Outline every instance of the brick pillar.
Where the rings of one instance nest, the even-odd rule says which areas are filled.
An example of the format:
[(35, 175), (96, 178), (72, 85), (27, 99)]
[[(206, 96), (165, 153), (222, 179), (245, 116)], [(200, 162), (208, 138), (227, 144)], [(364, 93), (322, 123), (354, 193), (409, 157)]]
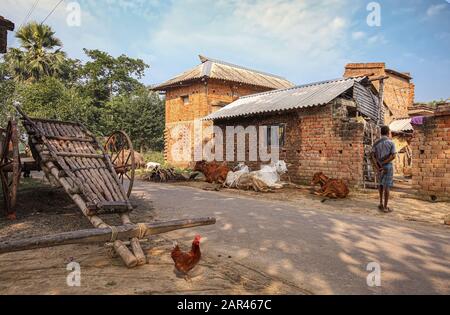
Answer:
[(447, 104), (436, 112), (434, 116), (425, 118), (424, 125), (414, 125), (414, 134), (411, 145), (413, 153), (413, 177), (412, 179), (414, 188), (417, 189), (419, 196), (425, 199), (433, 201), (443, 201), (450, 200), (450, 105)]

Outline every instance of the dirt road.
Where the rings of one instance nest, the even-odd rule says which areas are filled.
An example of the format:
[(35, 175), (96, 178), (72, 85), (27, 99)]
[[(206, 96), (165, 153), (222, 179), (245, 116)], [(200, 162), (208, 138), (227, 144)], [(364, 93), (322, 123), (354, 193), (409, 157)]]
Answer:
[[(132, 270), (126, 269), (118, 258), (109, 258), (107, 249), (100, 245), (67, 246), (0, 255), (0, 294), (204, 294), (321, 294), (417, 294), (450, 293), (450, 236), (448, 227), (395, 220), (385, 217), (361, 214), (356, 211), (360, 203), (356, 200), (351, 213), (346, 213), (339, 202), (323, 203), (313, 198), (301, 198), (293, 202), (263, 199), (260, 195), (242, 194), (235, 191), (215, 192), (177, 185), (138, 182), (134, 191), (134, 200), (140, 207), (131, 215), (136, 222), (204, 216), (215, 216), (218, 220), (216, 225), (168, 233), (144, 245), (149, 258), (148, 265)], [(18, 221), (13, 223), (0, 219), (0, 239), (48, 234), (91, 227), (63, 192), (46, 187), (32, 187), (20, 192)], [(204, 258), (189, 283), (175, 275), (169, 253), (175, 239), (186, 249), (197, 232), (203, 236), (202, 250)], [(71, 260), (81, 264), (81, 287), (67, 287), (66, 279), (70, 272), (65, 268)], [(365, 279), (370, 272), (365, 269), (370, 262), (377, 262), (381, 268), (381, 287), (368, 287)], [(117, 219), (112, 217), (107, 220), (112, 223)]]
[[(128, 270), (119, 258), (109, 258), (108, 249), (101, 245), (72, 245), (0, 255), (0, 294), (198, 294), (279, 294), (283, 293), (302, 294), (310, 293), (287, 280), (275, 277), (226, 256), (219, 256), (207, 249), (207, 240), (204, 245), (202, 261), (194, 273), (191, 282), (177, 277), (173, 269), (173, 263), (170, 257), (173, 241), (177, 240), (184, 249), (188, 249), (192, 240), (180, 240), (177, 235), (167, 234), (154, 238), (143, 246), (148, 258), (148, 265)], [(46, 186), (25, 185), (26, 189), (19, 192), (18, 219), (15, 223), (0, 218), (0, 241), (13, 238), (21, 238), (87, 228), (91, 228), (89, 223), (63, 192)], [(156, 219), (157, 213), (148, 199), (133, 198), (139, 207), (132, 214), (132, 219), (137, 222), (149, 222)], [(71, 261), (81, 264), (81, 287), (69, 287), (66, 280), (71, 271), (66, 269)], [(120, 223), (114, 215), (106, 218), (108, 223)], [(204, 228), (198, 228), (193, 233), (204, 233)]]
[[(207, 238), (206, 247), (211, 255), (232, 256), (234, 260), (277, 278), (285, 279), (310, 292), (328, 294), (450, 294), (450, 230), (447, 226), (416, 223), (357, 213), (345, 213), (345, 209), (335, 209), (340, 203), (322, 203), (316, 199), (304, 198), (300, 201), (290, 202), (264, 200), (261, 196), (244, 196), (233, 191), (223, 192), (212, 192), (190, 187), (144, 183), (136, 185), (135, 194), (153, 200), (156, 217), (161, 218), (213, 215), (218, 219), (216, 226), (205, 227), (202, 233)], [(370, 262), (378, 263), (381, 268), (381, 287), (368, 287), (366, 279), (369, 273), (366, 269)], [(190, 239), (195, 231), (172, 232), (172, 237)], [(353, 207), (358, 207), (357, 201)]]

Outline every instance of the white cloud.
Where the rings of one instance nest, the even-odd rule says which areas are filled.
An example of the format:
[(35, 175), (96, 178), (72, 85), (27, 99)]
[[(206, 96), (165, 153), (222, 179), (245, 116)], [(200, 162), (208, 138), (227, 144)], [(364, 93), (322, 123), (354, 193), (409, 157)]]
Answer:
[(142, 45), (151, 50), (157, 47), (159, 52), (151, 51), (158, 58), (167, 60), (179, 54), (181, 49), (190, 60), (198, 53), (203, 53), (212, 57), (227, 59), (228, 55), (234, 58), (228, 61), (268, 71), (267, 65), (271, 65), (278, 73), (291, 70), (294, 63), (300, 73), (307, 69), (316, 69), (317, 73), (324, 69), (341, 69), (346, 49), (350, 16), (345, 7), (348, 1), (330, 1), (325, 5), (319, 5), (315, 2), (302, 0), (261, 0), (257, 1), (247, 0), (219, 0), (214, 2), (204, 1), (191, 1), (175, 2), (168, 12), (162, 17), (158, 28), (150, 30), (148, 38)]
[(439, 14), (443, 11), (448, 7), (448, 4), (442, 3), (444, 4), (440, 4), (432, 5), (428, 8), (426, 13), (428, 17), (432, 17), (437, 15)]
[(359, 40), (365, 37), (366, 37), (366, 36), (365, 32), (359, 31), (355, 31), (357, 32), (353, 32), (352, 35), (352, 39), (357, 40)]
[(373, 45), (374, 44), (387, 44), (388, 42), (388, 40), (382, 35), (379, 34), (372, 36), (368, 38), (368, 43)]
[[(86, 57), (81, 49), (86, 48), (93, 49), (95, 48), (104, 50), (109, 52), (117, 50), (117, 44), (121, 44), (110, 40), (110, 30), (106, 24), (100, 19), (92, 15), (91, 11), (80, 1), (81, 5), (81, 27), (70, 27), (66, 22), (69, 12), (66, 10), (67, 6), (71, 1), (68, 0), (61, 3), (47, 20), (46, 24), (50, 25), (56, 33), (56, 36), (62, 40), (63, 44), (63, 50), (70, 52), (69, 57), (82, 59)], [(34, 2), (30, 0), (1, 0), (3, 13), (6, 17), (14, 22), (16, 27), (14, 31), (17, 31)], [(54, 8), (59, 1), (55, 0), (40, 0), (30, 16), (26, 22), (34, 21), (41, 22)], [(8, 37), (9, 47), (17, 47), (18, 43), (12, 34)]]

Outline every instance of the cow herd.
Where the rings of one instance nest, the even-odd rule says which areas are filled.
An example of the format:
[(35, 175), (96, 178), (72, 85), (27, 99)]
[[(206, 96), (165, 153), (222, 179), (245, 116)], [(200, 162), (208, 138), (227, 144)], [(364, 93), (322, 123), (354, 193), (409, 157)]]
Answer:
[[(249, 167), (243, 163), (239, 163), (234, 169), (230, 169), (226, 162), (221, 163), (214, 161), (212, 162), (200, 161), (195, 163), (194, 171), (204, 173), (206, 182), (218, 184), (223, 187), (232, 188), (243, 190), (253, 190), (257, 192), (267, 192), (284, 187), (286, 183), (281, 181), (281, 176), (288, 172), (288, 165), (283, 161), (278, 161), (271, 164), (262, 166), (260, 170), (251, 172)], [(314, 192), (320, 196), (334, 199), (339, 198), (346, 198), (350, 192), (347, 185), (343, 180), (329, 178), (322, 173), (315, 173), (311, 185), (313, 186), (320, 185), (320, 189)]]

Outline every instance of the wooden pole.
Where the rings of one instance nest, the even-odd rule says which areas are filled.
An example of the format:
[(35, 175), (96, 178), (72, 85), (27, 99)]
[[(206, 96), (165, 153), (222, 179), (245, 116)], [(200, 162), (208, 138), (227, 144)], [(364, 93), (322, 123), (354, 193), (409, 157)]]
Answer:
[(378, 121), (378, 125), (383, 125), (384, 123), (383, 111), (384, 103), (384, 78), (383, 78), (381, 79), (380, 79), (379, 98), (379, 112)]
[(122, 241), (118, 240), (117, 239), (114, 243), (114, 249), (116, 253), (120, 256), (125, 264), (128, 268), (132, 268), (136, 267), (139, 263), (138, 258), (126, 247)]
[[(0, 243), (0, 254), (4, 253), (28, 250), (73, 244), (98, 243), (103, 243), (116, 241), (111, 239), (112, 231), (110, 227), (104, 228), (91, 229), (68, 232), (52, 235), (42, 236), (19, 240), (13, 240)], [(215, 224), (217, 219), (210, 217), (201, 218), (165, 221), (149, 223), (145, 223), (146, 229), (144, 233), (138, 225), (124, 225), (115, 227), (116, 230), (117, 240), (126, 241), (141, 236), (143, 238), (176, 230), (195, 227)]]
[(16, 120), (11, 120), (11, 138), (13, 149), (13, 158), (12, 169), (13, 167), (12, 176), (11, 199), (11, 213), (15, 213), (15, 209), (17, 201), (17, 192), (20, 180), (21, 174), (21, 169), (19, 151), (19, 134)]
[(141, 246), (138, 238), (133, 238), (130, 243), (132, 250), (133, 253), (136, 258), (138, 267), (139, 266), (144, 265), (147, 263), (146, 257)]

